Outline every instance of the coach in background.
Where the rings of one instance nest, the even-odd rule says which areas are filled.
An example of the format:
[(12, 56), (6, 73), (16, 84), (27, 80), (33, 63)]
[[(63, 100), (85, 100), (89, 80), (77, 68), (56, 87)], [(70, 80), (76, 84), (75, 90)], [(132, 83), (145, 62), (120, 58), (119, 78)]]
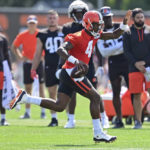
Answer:
[[(116, 119), (115, 124), (113, 128), (120, 128), (124, 127), (124, 125), (122, 121), (121, 101), (120, 97), (121, 85), (122, 77), (123, 77), (125, 81), (127, 86), (128, 86), (128, 64), (127, 60), (124, 55), (123, 50), (123, 39), (122, 34), (120, 37), (116, 39), (104, 40), (98, 40), (97, 46), (99, 50), (103, 57), (108, 57), (108, 64), (109, 76), (113, 94), (113, 104), (116, 114), (117, 118)], [(118, 23), (114, 23), (112, 22), (112, 18), (113, 14), (111, 12), (111, 8), (107, 6), (100, 8), (100, 11), (103, 17), (104, 23), (104, 29), (103, 31), (107, 32), (111, 32), (118, 28), (121, 25)]]
[(150, 81), (146, 78), (149, 73), (148, 74), (149, 70), (148, 68), (150, 65), (150, 27), (144, 25), (144, 17), (143, 10), (140, 8), (135, 8), (132, 13), (133, 21), (134, 22), (129, 31), (124, 34), (123, 39), (123, 45), (125, 54), (129, 62), (129, 88), (130, 92), (134, 94), (133, 104), (135, 116), (135, 124), (134, 129), (138, 129), (142, 128), (141, 117), (142, 108), (141, 101), (140, 97), (143, 90), (143, 85), (145, 82), (145, 87), (144, 87), (150, 94)]
[[(27, 92), (27, 93), (31, 94), (32, 88), (33, 79), (30, 77), (30, 73), (32, 62), (36, 48), (36, 45), (37, 41), (36, 36), (38, 32), (37, 25), (38, 21), (36, 16), (32, 15), (29, 15), (27, 19), (27, 30), (17, 35), (12, 45), (12, 50), (19, 60), (23, 61), (23, 70), (24, 74), (23, 75), (25, 88)], [(41, 97), (45, 97), (44, 92), (44, 77), (43, 62), (41, 61), (37, 69), (37, 72), (39, 76), (40, 87), (39, 85), (40, 91), (40, 95)], [(20, 117), (22, 118), (20, 119), (26, 119), (30, 118), (30, 104), (26, 104), (26, 111), (24, 115)], [(41, 118), (45, 118), (45, 111), (42, 107), (41, 112)], [(22, 53), (19, 48), (21, 45), (22, 47)], [(40, 57), (40, 61), (41, 59)]]

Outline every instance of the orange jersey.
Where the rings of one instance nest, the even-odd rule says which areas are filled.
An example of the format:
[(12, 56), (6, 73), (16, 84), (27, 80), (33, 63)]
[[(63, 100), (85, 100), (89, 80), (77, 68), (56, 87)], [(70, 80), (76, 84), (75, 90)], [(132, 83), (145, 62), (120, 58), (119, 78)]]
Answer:
[(24, 56), (31, 60), (33, 59), (36, 48), (37, 39), (36, 36), (38, 32), (38, 28), (34, 34), (30, 34), (28, 30), (25, 31), (17, 35), (17, 36), (13, 43), (15, 47), (20, 47), (18, 46), (22, 45), (22, 52), (23, 56)]
[[(87, 64), (88, 64), (90, 59), (93, 52), (94, 47), (98, 39), (94, 39), (94, 37), (89, 35), (84, 31), (86, 30), (82, 30), (82, 31), (77, 32), (73, 34), (69, 34), (65, 37), (65, 41), (66, 41), (70, 42), (73, 46), (73, 48), (68, 51), (69, 55), (71, 55), (78, 59), (78, 60), (82, 61)], [(72, 67), (76, 66), (68, 61), (67, 60), (63, 66), (63, 68), (74, 68)]]

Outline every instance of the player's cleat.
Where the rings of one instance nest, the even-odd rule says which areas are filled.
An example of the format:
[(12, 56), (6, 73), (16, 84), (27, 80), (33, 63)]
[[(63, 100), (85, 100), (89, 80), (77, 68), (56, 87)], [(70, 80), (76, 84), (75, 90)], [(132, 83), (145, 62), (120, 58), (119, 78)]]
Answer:
[(58, 120), (56, 118), (52, 118), (51, 122), (49, 123), (48, 127), (53, 127), (58, 126)]
[(94, 135), (93, 141), (94, 139), (95, 143), (104, 142), (108, 143), (111, 142), (115, 141), (117, 138), (116, 136), (111, 136), (103, 132), (100, 134)]
[(106, 129), (110, 127), (109, 124), (109, 120), (107, 116), (105, 117), (101, 117), (101, 121), (102, 127)]
[(10, 105), (10, 109), (12, 109), (18, 104), (24, 103), (24, 98), (23, 98), (26, 93), (24, 90), (19, 90), (19, 91), (16, 97), (11, 101), (9, 105)]
[(43, 112), (41, 112), (41, 119), (45, 119), (46, 117), (45, 113)]
[(30, 115), (26, 112), (23, 116), (20, 116), (20, 119), (30, 119)]
[(64, 127), (65, 128), (75, 128), (75, 120), (73, 120), (73, 122), (68, 120)]
[(8, 126), (9, 124), (5, 119), (1, 119), (0, 125), (3, 126)]
[(135, 124), (133, 128), (134, 129), (142, 129), (142, 123), (140, 121), (136, 120), (135, 119)]
[(113, 129), (122, 128), (124, 128), (124, 124), (123, 124), (122, 120), (118, 119), (116, 119), (115, 126), (114, 124)]

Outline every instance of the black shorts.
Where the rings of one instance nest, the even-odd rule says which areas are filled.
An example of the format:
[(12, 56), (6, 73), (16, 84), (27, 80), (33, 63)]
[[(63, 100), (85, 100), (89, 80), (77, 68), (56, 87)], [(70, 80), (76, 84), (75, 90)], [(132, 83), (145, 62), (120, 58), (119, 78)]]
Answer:
[(60, 76), (60, 82), (58, 92), (64, 93), (71, 97), (72, 97), (72, 95), (74, 91), (80, 93), (78, 94), (84, 95), (84, 94), (89, 92), (89, 90), (93, 87), (89, 80), (85, 76), (83, 80), (79, 82), (80, 81), (75, 81), (74, 79), (69, 76), (65, 69), (62, 69)]
[(59, 80), (57, 79), (55, 74), (57, 70), (57, 68), (56, 67), (48, 66), (49, 65), (45, 66), (45, 81), (46, 87), (50, 87), (53, 86), (57, 84), (59, 84)]
[[(24, 84), (29, 84), (33, 83), (33, 79), (31, 77), (31, 71), (32, 63), (24, 62), (23, 64), (23, 68), (24, 80)], [(44, 71), (43, 62), (41, 61), (37, 69), (36, 70), (36, 71), (39, 76), (39, 81), (40, 85), (42, 83), (44, 83)]]
[(110, 81), (114, 81), (116, 79), (121, 76), (123, 76), (126, 82), (126, 83), (128, 87), (128, 74), (129, 72), (128, 63), (123, 54), (119, 54), (121, 55), (113, 56), (111, 58), (110, 57), (108, 62), (109, 68), (109, 75)]

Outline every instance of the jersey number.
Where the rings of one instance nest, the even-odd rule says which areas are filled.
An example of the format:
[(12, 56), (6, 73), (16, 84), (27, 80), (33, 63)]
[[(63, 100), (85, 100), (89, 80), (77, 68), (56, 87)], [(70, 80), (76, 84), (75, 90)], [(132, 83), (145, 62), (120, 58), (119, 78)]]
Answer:
[(55, 38), (50, 37), (48, 38), (47, 39), (45, 45), (46, 50), (48, 50), (50, 54), (51, 53), (55, 53), (60, 45), (63, 41), (63, 38), (61, 37), (53, 37)]
[(86, 48), (85, 54), (87, 54), (89, 58), (91, 57), (93, 44), (93, 40), (89, 41), (87, 49)]

